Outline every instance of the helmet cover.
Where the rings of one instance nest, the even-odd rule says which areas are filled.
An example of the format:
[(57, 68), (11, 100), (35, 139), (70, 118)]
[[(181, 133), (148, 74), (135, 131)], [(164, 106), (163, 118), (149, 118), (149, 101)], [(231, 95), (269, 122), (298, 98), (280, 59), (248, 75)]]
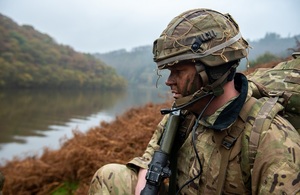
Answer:
[(162, 33), (158, 39), (154, 41), (153, 48), (154, 60), (160, 70), (184, 60), (195, 60), (199, 61), (205, 65), (211, 67), (219, 66), (225, 63), (238, 60), (247, 56), (247, 51), (248, 45), (247, 41), (243, 39), (239, 30), (239, 26), (229, 14), (222, 14), (216, 11), (208, 9), (194, 9), (185, 12), (177, 16), (169, 23), (167, 27)]

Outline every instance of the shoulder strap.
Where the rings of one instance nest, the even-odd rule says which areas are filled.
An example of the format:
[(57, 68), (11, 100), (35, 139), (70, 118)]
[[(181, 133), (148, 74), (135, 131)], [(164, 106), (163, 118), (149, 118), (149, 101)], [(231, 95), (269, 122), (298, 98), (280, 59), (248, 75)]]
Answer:
[[(272, 120), (275, 116), (275, 112), (272, 116), (271, 113), (278, 100), (278, 97), (272, 97), (267, 99), (267, 101), (263, 102), (260, 110), (255, 118), (252, 129), (250, 134), (249, 143), (248, 153), (249, 155), (249, 161), (250, 167), (252, 170), (259, 143), (260, 137), (263, 127), (268, 128), (270, 127)], [(266, 118), (272, 119), (270, 120), (266, 120)]]
[(239, 117), (235, 123), (230, 129), (228, 133), (223, 139), (222, 144), (220, 150), (220, 152), (222, 156), (219, 174), (218, 179), (218, 183), (216, 193), (216, 195), (220, 195), (222, 194), (226, 178), (227, 169), (231, 152), (235, 143), (242, 133), (245, 127), (245, 122), (249, 112), (251, 110), (252, 106), (255, 102), (256, 99), (251, 97), (244, 105), (240, 113)]
[(226, 178), (227, 169), (231, 153), (234, 145), (239, 137), (243, 131), (244, 127), (244, 122), (240, 119), (238, 119), (238, 120), (230, 129), (227, 134), (223, 139), (222, 143), (220, 147), (220, 152), (222, 156), (221, 161), (219, 174), (218, 179), (218, 183), (216, 193), (216, 195), (220, 195), (222, 194)]

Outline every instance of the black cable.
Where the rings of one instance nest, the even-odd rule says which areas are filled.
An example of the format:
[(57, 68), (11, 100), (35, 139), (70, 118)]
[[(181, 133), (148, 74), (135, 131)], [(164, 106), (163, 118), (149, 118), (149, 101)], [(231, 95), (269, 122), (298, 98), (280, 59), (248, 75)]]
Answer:
[(197, 160), (200, 166), (200, 170), (198, 174), (193, 178), (189, 180), (181, 186), (179, 190), (176, 193), (176, 195), (178, 195), (183, 188), (188, 185), (196, 179), (201, 176), (201, 175), (203, 171), (201, 160), (198, 153), (196, 146), (196, 142), (195, 135), (196, 129), (198, 128), (199, 122), (203, 115), (205, 111), (208, 107), (214, 98), (216, 96), (212, 96), (211, 98), (199, 115), (192, 130), (192, 142), (194, 151), (196, 155)]
[(204, 95), (198, 97), (183, 105), (175, 108), (169, 109), (162, 109), (160, 110), (161, 114), (166, 115), (164, 114), (168, 114), (175, 111), (181, 110), (193, 104), (201, 99), (210, 95), (214, 95), (213, 94), (212, 92), (210, 92), (203, 94)]

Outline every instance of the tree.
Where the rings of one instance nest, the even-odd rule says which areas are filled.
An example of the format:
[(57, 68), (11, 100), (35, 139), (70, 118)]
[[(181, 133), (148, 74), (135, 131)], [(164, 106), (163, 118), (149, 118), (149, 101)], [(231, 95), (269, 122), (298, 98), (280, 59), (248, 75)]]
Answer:
[(249, 66), (252, 67), (253, 67), (258, 64), (262, 64), (267, 63), (272, 61), (276, 61), (280, 58), (276, 56), (275, 55), (270, 53), (271, 52), (267, 52), (265, 53), (264, 54), (259, 56), (256, 60), (252, 61), (250, 61)]

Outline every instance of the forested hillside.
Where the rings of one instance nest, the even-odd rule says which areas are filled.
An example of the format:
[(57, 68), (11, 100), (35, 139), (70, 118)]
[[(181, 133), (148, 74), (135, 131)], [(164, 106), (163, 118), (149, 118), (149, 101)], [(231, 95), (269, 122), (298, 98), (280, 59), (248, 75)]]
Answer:
[(112, 66), (116, 69), (118, 73), (127, 79), (130, 84), (146, 86), (155, 86), (157, 80), (156, 65), (153, 61), (152, 48), (151, 46), (143, 46), (132, 49), (132, 51), (127, 51), (123, 49), (118, 50), (103, 54), (94, 54), (97, 58)]
[[(151, 86), (155, 86), (158, 76), (157, 78), (155, 70), (157, 65), (153, 62), (152, 47), (151, 45), (147, 46), (143, 46), (135, 48), (130, 51), (123, 49), (106, 53), (98, 53), (93, 55), (102, 60), (106, 63), (109, 64), (117, 69), (118, 73), (128, 79), (130, 84), (138, 85)], [(300, 35), (294, 37), (282, 38), (278, 34), (274, 33), (267, 33), (264, 38), (254, 41), (248, 40), (251, 47), (248, 58), (250, 61), (250, 65), (254, 66), (258, 63), (265, 63), (274, 60), (278, 60), (283, 59), (292, 54), (291, 48), (295, 48), (297, 45), (297, 41), (300, 40)], [(239, 68), (240, 71), (244, 71), (246, 68), (246, 60), (243, 60)], [(160, 73), (164, 75), (164, 71)], [(255, 59), (260, 58), (259, 61)], [(164, 77), (161, 81), (165, 80)]]
[(250, 60), (254, 60), (260, 56), (266, 53), (269, 53), (277, 56), (278, 57), (284, 58), (291, 55), (292, 51), (291, 49), (297, 47), (297, 41), (300, 40), (300, 34), (296, 36), (292, 37), (282, 37), (279, 35), (275, 33), (266, 33), (265, 37), (258, 40), (253, 41), (249, 41), (250, 44), (252, 48), (249, 53), (249, 58)]
[[(116, 117), (116, 119), (110, 123), (102, 122), (99, 126), (91, 128), (87, 133), (82, 133), (78, 131), (74, 131), (74, 138), (62, 140), (60, 150), (53, 150), (46, 148), (41, 156), (29, 156), (25, 158), (16, 158), (5, 163), (5, 165), (0, 165), (0, 170), (6, 177), (3, 190), (3, 194), (25, 194), (87, 194), (92, 177), (97, 169), (107, 163), (125, 163), (133, 157), (141, 155), (153, 133), (162, 116), (158, 114), (161, 108), (167, 108), (171, 106), (171, 101), (166, 100), (166, 102), (161, 104), (154, 104), (150, 103), (142, 107), (132, 108), (122, 115)], [(133, 50), (131, 57), (126, 58), (128, 52), (122, 49), (118, 52), (114, 52), (115, 58), (110, 58), (117, 60), (114, 62), (120, 62), (118, 69), (127, 70), (134, 76), (134, 69), (140, 70), (139, 75), (143, 74), (143, 68), (139, 69), (138, 61), (141, 60), (139, 63), (143, 64), (144, 70), (149, 70), (145, 67), (156, 67), (146, 63), (151, 61), (145, 62), (133, 54), (146, 52), (151, 58), (151, 51), (149, 52), (150, 47), (144, 47), (139, 50)], [(300, 51), (300, 43), (297, 39), (294, 46), (289, 51)], [(278, 63), (274, 63), (262, 64), (258, 67), (266, 68), (275, 66)]]
[(55, 42), (51, 37), (46, 34), (41, 33), (35, 30), (32, 26), (26, 25), (20, 26), (9, 18), (0, 14), (0, 88), (83, 88), (112, 89), (120, 89), (126, 87), (126, 81), (116, 73), (115, 69), (107, 65), (92, 55), (80, 53), (75, 51), (70, 47), (65, 45), (61, 45)]

